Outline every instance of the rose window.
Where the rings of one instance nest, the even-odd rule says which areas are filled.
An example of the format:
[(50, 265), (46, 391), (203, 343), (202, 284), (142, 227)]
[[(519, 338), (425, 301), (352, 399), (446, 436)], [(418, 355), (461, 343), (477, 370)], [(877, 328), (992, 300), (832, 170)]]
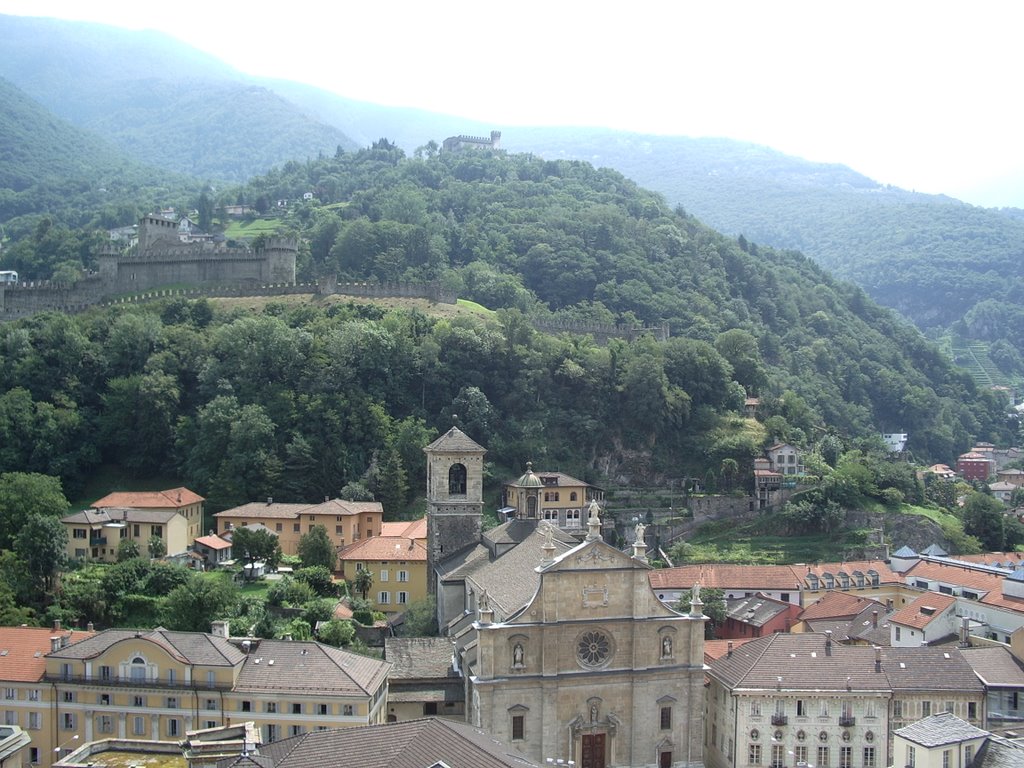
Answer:
[(589, 631), (580, 636), (577, 646), (577, 656), (580, 663), (586, 666), (599, 666), (607, 661), (611, 653), (611, 641), (608, 636), (601, 632), (595, 631)]

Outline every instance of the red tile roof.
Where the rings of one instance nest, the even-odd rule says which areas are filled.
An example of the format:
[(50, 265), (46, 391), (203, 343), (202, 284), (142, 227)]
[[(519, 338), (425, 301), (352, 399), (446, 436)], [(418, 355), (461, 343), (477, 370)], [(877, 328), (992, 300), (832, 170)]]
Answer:
[(803, 621), (842, 618), (849, 619), (858, 615), (866, 608), (873, 604), (878, 607), (883, 613), (886, 607), (879, 602), (871, 599), (840, 591), (829, 591), (822, 597), (809, 605), (799, 614), (798, 619)]
[(791, 566), (779, 565), (742, 565), (709, 563), (707, 564), (692, 564), (650, 571), (650, 582), (653, 589), (689, 589), (696, 583), (708, 588), (736, 589), (745, 588), (754, 591), (767, 589), (778, 590), (800, 590), (801, 576)]
[(956, 599), (951, 596), (933, 592), (920, 596), (890, 617), (890, 622), (919, 629), (923, 629), (934, 620), (939, 619), (948, 608), (956, 603)]
[(381, 536), (397, 536), (415, 539), (426, 539), (427, 535), (427, 525), (426, 518), (422, 518), (414, 521), (404, 521), (382, 522)]
[(214, 535), (203, 536), (196, 539), (196, 542), (211, 549), (218, 550), (226, 549), (232, 547), (231, 542), (224, 539), (214, 534)]
[(97, 509), (112, 507), (143, 508), (178, 508), (202, 502), (204, 498), (184, 487), (162, 491), (144, 492), (114, 492), (95, 502), (92, 506)]
[(349, 545), (339, 553), (339, 560), (415, 561), (425, 562), (427, 558), (427, 550), (421, 542), (406, 537), (394, 536), (374, 536)]
[(0, 627), (0, 680), (15, 682), (35, 682), (41, 680), (45, 671), (45, 655), (51, 652), (51, 637), (65, 637), (69, 643), (95, 636), (95, 632), (82, 631), (55, 630), (48, 628), (18, 627)]

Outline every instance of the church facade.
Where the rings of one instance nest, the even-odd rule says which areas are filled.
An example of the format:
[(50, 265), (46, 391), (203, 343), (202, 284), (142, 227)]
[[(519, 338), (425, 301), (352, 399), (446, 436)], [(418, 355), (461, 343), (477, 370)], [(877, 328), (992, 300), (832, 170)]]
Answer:
[[(477, 543), (435, 541), (437, 596), (456, 611), (442, 611), (442, 630), (452, 639), (459, 672), (464, 678), (467, 720), (539, 763), (572, 759), (579, 768), (701, 768), (704, 688), (703, 641), (705, 620), (697, 594), (690, 614), (681, 614), (664, 605), (650, 587), (642, 534), (631, 553), (623, 553), (601, 540), (600, 508), (595, 500), (588, 507), (587, 536), (581, 544), (540, 518), (515, 519), (482, 534)], [(482, 479), (482, 462), (456, 462), (467, 468), (466, 489)], [(428, 516), (446, 517), (445, 499), (428, 498)], [(428, 521), (429, 529), (443, 539), (446, 526)], [(444, 438), (461, 443), (463, 434), (449, 431)], [(452, 488), (445, 484), (442, 497)]]

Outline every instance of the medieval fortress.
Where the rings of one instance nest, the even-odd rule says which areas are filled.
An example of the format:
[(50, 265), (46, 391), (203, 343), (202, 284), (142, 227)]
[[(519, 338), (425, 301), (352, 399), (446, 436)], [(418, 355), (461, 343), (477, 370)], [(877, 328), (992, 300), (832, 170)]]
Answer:
[(192, 241), (181, 233), (180, 222), (155, 215), (147, 215), (138, 222), (138, 244), (125, 251), (116, 242), (105, 246), (97, 256), (98, 270), (72, 285), (43, 281), (0, 285), (0, 320), (11, 320), (45, 310), (76, 312), (94, 305), (114, 301), (120, 296), (140, 294), (162, 286), (232, 286), (238, 289), (295, 284), (297, 243), (294, 238), (268, 238), (263, 248), (257, 251), (246, 247), (229, 247), (206, 240)]

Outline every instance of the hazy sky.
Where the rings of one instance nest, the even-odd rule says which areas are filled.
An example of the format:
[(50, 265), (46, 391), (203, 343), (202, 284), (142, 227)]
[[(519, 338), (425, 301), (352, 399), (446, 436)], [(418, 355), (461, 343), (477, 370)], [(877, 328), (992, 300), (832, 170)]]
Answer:
[(760, 143), (807, 159), (843, 163), (881, 182), (932, 193), (944, 193), (981, 205), (1024, 205), (1024, 152), (1021, 148), (1021, 40), (1024, 5), (1016, 2), (868, 1), (651, 2), (647, 0), (603, 4), (556, 0), (495, 4), (483, 2), (415, 3), (406, 0), (268, 3), (180, 0), (169, 4), (114, 0), (0, 0), (0, 12), (88, 20), (137, 29), (160, 29), (249, 73), (304, 81), (349, 97), (390, 105), (416, 107), (476, 119), (504, 129), (514, 125), (591, 125), (671, 135), (722, 136)]

